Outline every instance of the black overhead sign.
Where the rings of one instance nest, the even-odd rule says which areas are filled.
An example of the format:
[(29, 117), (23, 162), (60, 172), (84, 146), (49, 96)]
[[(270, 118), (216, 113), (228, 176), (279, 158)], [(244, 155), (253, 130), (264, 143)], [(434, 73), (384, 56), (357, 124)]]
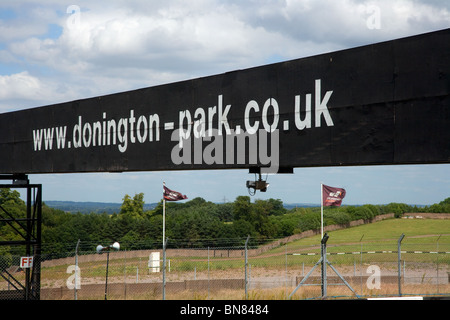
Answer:
[(0, 115), (0, 173), (53, 173), (248, 168), (252, 169), (262, 167), (271, 172), (295, 167), (449, 163), (450, 156), (450, 28), (441, 31), (300, 59), (186, 81), (3, 114)]

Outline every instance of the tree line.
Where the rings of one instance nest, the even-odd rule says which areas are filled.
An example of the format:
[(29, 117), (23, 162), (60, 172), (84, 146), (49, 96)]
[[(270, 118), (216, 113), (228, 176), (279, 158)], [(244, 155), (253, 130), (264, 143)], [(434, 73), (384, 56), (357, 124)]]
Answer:
[[(280, 199), (257, 200), (251, 201), (250, 196), (238, 196), (233, 202), (223, 203), (214, 203), (198, 197), (188, 201), (178, 202), (166, 202), (166, 237), (170, 239), (170, 246), (190, 248), (195, 247), (225, 247), (230, 245), (230, 239), (238, 240), (243, 244), (248, 235), (254, 241), (258, 243), (288, 236), (308, 230), (316, 230), (320, 228), (320, 207), (314, 207), (286, 209)], [(125, 195), (119, 212), (113, 214), (101, 213), (71, 213), (49, 207), (44, 202), (42, 210), (42, 253), (53, 257), (73, 251), (79, 239), (81, 244), (80, 251), (93, 251), (98, 244), (108, 245), (116, 241), (120, 243), (123, 250), (158, 248), (162, 247), (163, 205), (162, 200), (154, 209), (144, 210), (144, 194), (140, 193), (133, 196)], [(450, 213), (450, 197), (439, 203), (423, 207), (418, 207), (400, 203), (392, 203), (385, 205), (372, 205), (329, 207), (324, 207), (324, 225), (338, 224), (347, 225), (354, 220), (362, 219), (369, 220), (380, 214), (393, 213), (398, 217), (405, 212), (417, 212)], [(0, 217), (2, 209), (19, 218), (27, 216), (25, 204), (16, 190), (0, 189)], [(0, 241), (21, 240), (10, 225), (0, 221)], [(12, 247), (0, 246), (0, 254), (11, 251)]]

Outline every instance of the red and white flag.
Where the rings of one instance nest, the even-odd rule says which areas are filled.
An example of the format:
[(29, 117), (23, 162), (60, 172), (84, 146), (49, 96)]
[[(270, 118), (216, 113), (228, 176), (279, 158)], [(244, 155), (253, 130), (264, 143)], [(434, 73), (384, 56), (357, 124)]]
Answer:
[(340, 206), (342, 202), (342, 201), (346, 194), (346, 190), (342, 188), (338, 188), (332, 187), (326, 185), (322, 185), (322, 205), (325, 206)]
[(168, 201), (175, 201), (187, 199), (187, 196), (180, 193), (181, 192), (174, 191), (168, 188), (164, 185), (163, 186), (164, 190), (163, 194), (163, 198)]

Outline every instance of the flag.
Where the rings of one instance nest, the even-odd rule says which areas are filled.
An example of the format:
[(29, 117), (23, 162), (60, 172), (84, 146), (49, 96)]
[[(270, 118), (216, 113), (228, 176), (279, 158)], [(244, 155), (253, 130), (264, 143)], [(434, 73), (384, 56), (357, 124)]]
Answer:
[(345, 189), (341, 188), (336, 188), (324, 185), (322, 185), (322, 202), (323, 206), (340, 206), (342, 201), (346, 194), (346, 193)]
[(179, 192), (171, 190), (164, 185), (163, 186), (164, 190), (163, 194), (163, 198), (168, 201), (175, 201), (187, 199), (187, 196), (182, 194)]

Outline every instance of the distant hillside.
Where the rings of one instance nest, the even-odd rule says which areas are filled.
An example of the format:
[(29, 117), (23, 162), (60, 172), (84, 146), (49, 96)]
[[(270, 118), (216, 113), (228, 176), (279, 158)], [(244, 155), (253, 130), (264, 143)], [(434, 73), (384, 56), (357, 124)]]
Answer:
[[(105, 213), (109, 214), (118, 213), (122, 204), (120, 203), (91, 202), (60, 201), (45, 201), (45, 204), (49, 207), (67, 212), (76, 213), (78, 212), (83, 213)], [(315, 207), (320, 206), (319, 204), (301, 203), (290, 203), (288, 204), (284, 204), (284, 207), (288, 210), (295, 208)], [(157, 205), (157, 203), (151, 203), (149, 204), (144, 204), (144, 209), (145, 211), (154, 209)]]
[[(63, 201), (45, 201), (45, 204), (49, 207), (67, 212), (78, 213), (76, 212), (85, 213), (104, 213), (111, 214), (120, 212), (121, 203), (115, 203), (93, 202), (85, 202)], [(144, 210), (151, 210), (156, 207), (157, 203), (152, 203), (148, 204), (144, 204)]]
[(282, 205), (288, 210), (295, 208), (302, 208), (315, 207), (319, 207), (320, 205), (321, 204), (305, 203), (287, 203)]
[[(50, 207), (68, 212), (75, 213), (79, 212), (82, 213), (105, 213), (109, 214), (118, 213), (122, 204), (120, 203), (91, 202), (58, 201), (45, 201), (45, 204)], [(305, 208), (320, 207), (320, 204), (310, 203), (284, 203), (283, 206), (288, 210), (296, 208)], [(151, 203), (149, 204), (144, 204), (144, 210), (146, 211), (154, 209), (157, 205), (157, 203)], [(426, 206), (424, 205), (414, 205), (419, 208)], [(358, 204), (354, 204), (350, 206), (361, 206)]]

